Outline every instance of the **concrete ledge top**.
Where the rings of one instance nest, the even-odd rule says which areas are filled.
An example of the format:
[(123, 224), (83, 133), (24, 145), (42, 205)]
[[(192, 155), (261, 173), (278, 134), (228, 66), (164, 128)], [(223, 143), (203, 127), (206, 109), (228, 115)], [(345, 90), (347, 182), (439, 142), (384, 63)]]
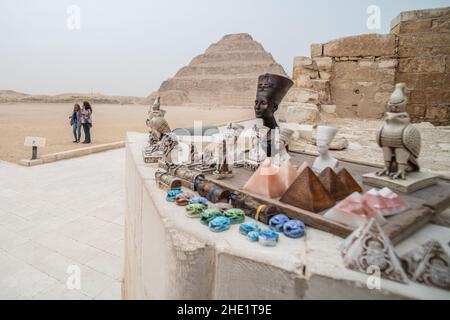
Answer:
[[(207, 245), (214, 246), (218, 253), (225, 253), (246, 258), (259, 263), (273, 266), (294, 274), (301, 278), (310, 279), (315, 276), (320, 276), (337, 281), (349, 283), (354, 287), (362, 289), (366, 294), (360, 298), (396, 298), (433, 299), (450, 299), (450, 292), (412, 282), (403, 284), (388, 280), (381, 279), (381, 291), (365, 289), (368, 275), (350, 270), (344, 267), (340, 252), (340, 247), (343, 239), (328, 233), (307, 227), (305, 237), (298, 239), (290, 239), (280, 234), (280, 240), (277, 246), (272, 248), (263, 247), (257, 243), (251, 243), (238, 232), (238, 225), (233, 225), (228, 231), (218, 234), (211, 232), (196, 219), (191, 219), (185, 216), (185, 208), (165, 201), (166, 192), (157, 187), (154, 177), (154, 173), (157, 169), (157, 165), (142, 163), (142, 149), (145, 145), (146, 135), (133, 133), (128, 133), (127, 138), (127, 154), (133, 161), (144, 189), (156, 207), (161, 222), (171, 234), (186, 234), (197, 241), (186, 243), (186, 251), (191, 246)], [(429, 224), (413, 235), (396, 246), (397, 253), (401, 255), (415, 246), (421, 244), (426, 239), (435, 239), (447, 244), (450, 240), (450, 229)], [(246, 222), (256, 221), (246, 216)], [(345, 298), (347, 294), (343, 293), (338, 298)], [(261, 223), (256, 222), (263, 228), (268, 228)]]

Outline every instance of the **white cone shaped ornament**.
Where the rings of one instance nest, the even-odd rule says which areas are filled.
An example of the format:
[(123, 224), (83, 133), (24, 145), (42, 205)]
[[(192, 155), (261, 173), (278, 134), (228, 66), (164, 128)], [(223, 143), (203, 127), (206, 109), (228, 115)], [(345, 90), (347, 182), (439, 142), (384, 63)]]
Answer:
[(440, 243), (434, 240), (430, 240), (422, 245), (410, 251), (401, 257), (401, 261), (406, 273), (411, 280), (419, 283), (448, 290), (450, 290), (450, 258)]
[(377, 270), (382, 278), (405, 283), (407, 282), (407, 277), (388, 237), (385, 235), (380, 226), (373, 217), (368, 222), (353, 232), (343, 243), (342, 253), (345, 266), (350, 269), (364, 273), (372, 274)]

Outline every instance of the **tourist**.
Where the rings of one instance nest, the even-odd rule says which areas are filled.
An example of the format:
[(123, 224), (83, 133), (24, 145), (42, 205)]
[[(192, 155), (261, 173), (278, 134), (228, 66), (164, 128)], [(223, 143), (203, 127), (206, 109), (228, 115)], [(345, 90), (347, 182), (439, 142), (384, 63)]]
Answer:
[(73, 134), (75, 139), (72, 143), (79, 143), (81, 138), (81, 110), (80, 106), (77, 102), (74, 106), (73, 112), (71, 116), (69, 117), (70, 121), (70, 125), (72, 126), (73, 130)]
[(81, 113), (81, 121), (83, 128), (85, 139), (83, 143), (87, 144), (91, 143), (91, 139), (90, 130), (92, 126), (92, 108), (89, 102), (85, 101), (83, 103), (83, 107)]

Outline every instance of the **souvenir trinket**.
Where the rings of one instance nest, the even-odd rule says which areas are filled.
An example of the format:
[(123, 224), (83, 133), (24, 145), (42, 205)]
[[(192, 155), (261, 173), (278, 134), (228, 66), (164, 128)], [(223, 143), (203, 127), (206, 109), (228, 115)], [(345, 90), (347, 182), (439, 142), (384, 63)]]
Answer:
[(326, 167), (319, 175), (318, 177), (327, 191), (328, 191), (335, 201), (342, 200), (350, 194), (346, 186), (338, 176), (332, 168)]
[(345, 168), (342, 168), (337, 174), (345, 186), (346, 189), (349, 194), (353, 194), (351, 193), (356, 192), (362, 193), (362, 189), (361, 187), (350, 174)]
[(256, 194), (264, 196), (271, 198), (278, 198), (283, 194), (286, 189), (285, 183), (279, 173), (279, 168), (271, 163), (270, 159), (266, 159), (260, 166), (257, 170), (250, 178), (244, 186), (243, 190)]
[(374, 218), (371, 218), (363, 225), (357, 229), (344, 241), (343, 245), (342, 254), (345, 266), (350, 269), (360, 272), (370, 274), (377, 270), (382, 278), (405, 283), (407, 282), (407, 277), (395, 252), (392, 245), (387, 237), (382, 230), (380, 226)]
[(208, 208), (201, 213), (201, 223), (207, 225), (208, 225), (210, 221), (219, 216), (222, 216), (222, 211), (216, 208)]
[(274, 216), (269, 220), (269, 228), (275, 231), (279, 232), (283, 232), (283, 225), (289, 221), (289, 219), (286, 215), (282, 214), (278, 214)]
[(179, 189), (172, 189), (168, 191), (166, 197), (166, 201), (171, 202), (175, 202), (175, 200), (176, 196), (183, 193), (183, 191), (182, 190), (178, 188)]
[(317, 131), (317, 147), (319, 155), (314, 162), (313, 166), (313, 170), (318, 173), (322, 172), (327, 166), (334, 170), (337, 170), (339, 164), (337, 160), (329, 154), (329, 149), (330, 145), (336, 134), (338, 130), (336, 128), (328, 126), (318, 126)]
[(283, 224), (283, 232), (287, 237), (292, 238), (300, 238), (304, 236), (305, 232), (305, 225), (302, 221), (298, 220), (291, 220)]
[(234, 203), (237, 208), (244, 210), (245, 214), (250, 217), (267, 225), (271, 217), (280, 211), (273, 205), (265, 205), (243, 193), (239, 193), (236, 198)]
[(208, 200), (206, 198), (202, 197), (195, 196), (193, 197), (189, 200), (189, 204), (204, 204), (202, 205), (208, 206)]
[(249, 232), (255, 232), (259, 234), (259, 233), (261, 230), (260, 226), (257, 223), (251, 222), (247, 223), (245, 223), (240, 225), (239, 228), (239, 232), (243, 235), (248, 235)]
[(161, 189), (168, 191), (172, 189), (178, 189), (182, 187), (182, 184), (180, 179), (174, 177), (168, 173), (159, 169), (155, 172), (155, 179), (158, 186)]
[(223, 216), (227, 217), (230, 219), (230, 223), (233, 224), (237, 224), (242, 223), (245, 219), (245, 215), (242, 209), (230, 209), (223, 212)]
[(216, 203), (224, 200), (228, 200), (231, 194), (229, 190), (226, 190), (215, 184), (211, 182), (200, 182), (197, 187), (197, 190), (200, 195), (207, 198), (207, 199), (213, 203)]
[(259, 235), (259, 241), (261, 245), (268, 247), (272, 247), (276, 245), (278, 241), (279, 237), (279, 235), (278, 233), (274, 231), (269, 229), (264, 229), (266, 230), (261, 231)]
[(222, 232), (228, 230), (230, 227), (230, 219), (226, 217), (222, 216), (218, 216), (209, 222), (209, 230), (211, 230), (213, 232)]
[(207, 209), (208, 208), (204, 205), (200, 204), (190, 204), (186, 206), (186, 215), (190, 218), (200, 218), (203, 211)]
[(175, 204), (181, 206), (186, 206), (189, 204), (189, 200), (193, 197), (193, 195), (189, 193), (181, 193), (183, 194), (178, 194), (175, 198)]
[(218, 153), (218, 154), (222, 155), (219, 158), (216, 169), (213, 173), (214, 178), (219, 180), (232, 177), (232, 165), (229, 164), (228, 157), (227, 148), (227, 144), (225, 139), (223, 139), (221, 145), (220, 149)]
[(251, 242), (256, 242), (260, 239), (259, 238), (260, 233), (256, 231), (250, 231), (246, 236), (247, 239)]
[(287, 203), (296, 207), (317, 213), (331, 207), (335, 204), (335, 201), (322, 184), (319, 179), (311, 169), (309, 166), (305, 166), (303, 170), (294, 182), (284, 194), (281, 198), (281, 202)]
[(403, 212), (409, 208), (408, 204), (395, 193), (388, 188), (384, 188), (378, 191), (375, 189), (370, 190), (364, 194), (364, 198), (366, 201), (367, 205), (374, 209), (376, 211), (384, 216), (390, 216), (398, 214)]
[(420, 246), (408, 252), (400, 258), (404, 269), (408, 277), (413, 281), (430, 286), (437, 287), (443, 289), (450, 290), (450, 258), (449, 256), (439, 242), (434, 240), (429, 240)]

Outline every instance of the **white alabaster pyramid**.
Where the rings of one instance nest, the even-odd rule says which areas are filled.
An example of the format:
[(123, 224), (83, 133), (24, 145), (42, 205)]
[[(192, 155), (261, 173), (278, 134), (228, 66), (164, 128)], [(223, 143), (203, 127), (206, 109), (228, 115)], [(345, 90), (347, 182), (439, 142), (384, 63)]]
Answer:
[(407, 276), (403, 270), (400, 262), (388, 237), (385, 235), (377, 221), (373, 217), (363, 225), (354, 231), (344, 242), (342, 248), (342, 254), (345, 267), (357, 271), (364, 273), (372, 274), (375, 270), (379, 270), (381, 277), (387, 279), (400, 282), (407, 282)]

